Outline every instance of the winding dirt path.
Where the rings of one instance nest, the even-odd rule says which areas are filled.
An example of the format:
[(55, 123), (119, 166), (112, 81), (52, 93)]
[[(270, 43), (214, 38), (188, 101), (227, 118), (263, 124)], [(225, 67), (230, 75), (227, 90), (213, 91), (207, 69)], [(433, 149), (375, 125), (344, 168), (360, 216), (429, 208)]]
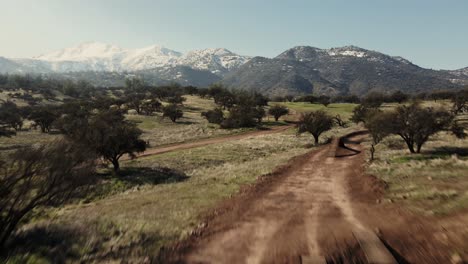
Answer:
[[(165, 153), (174, 151), (187, 149), (199, 147), (208, 145), (213, 144), (217, 144), (229, 141), (238, 140), (250, 137), (276, 133), (282, 132), (294, 126), (295, 125), (283, 125), (281, 126), (277, 126), (267, 130), (260, 130), (232, 135), (203, 139), (191, 142), (183, 143), (177, 143), (159, 147), (147, 149), (145, 152), (137, 154), (135, 158), (143, 157)], [(121, 160), (126, 160), (131, 159), (125, 155)]]
[(244, 201), (243, 209), (239, 212), (225, 215), (221, 222), (217, 221), (215, 229), (210, 235), (204, 236), (194, 243), (184, 256), (181, 262), (195, 263), (301, 263), (301, 259), (321, 259), (324, 255), (324, 247), (334, 241), (350, 238), (353, 230), (364, 228), (360, 221), (355, 217), (348, 194), (347, 179), (353, 171), (354, 167), (361, 165), (359, 141), (364, 137), (354, 136), (347, 146), (352, 149), (342, 149), (337, 157), (330, 157), (330, 149), (331, 145), (323, 147), (312, 153), (289, 170), (285, 176), (276, 183), (253, 199)]

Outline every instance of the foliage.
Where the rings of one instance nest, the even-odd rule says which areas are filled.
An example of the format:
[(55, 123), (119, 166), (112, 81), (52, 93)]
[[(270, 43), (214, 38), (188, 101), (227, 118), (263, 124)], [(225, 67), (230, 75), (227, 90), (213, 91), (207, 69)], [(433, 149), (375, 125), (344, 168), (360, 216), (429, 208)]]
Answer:
[(158, 100), (154, 99), (147, 99), (149, 100), (144, 100), (141, 105), (141, 112), (145, 114), (146, 115), (150, 115), (160, 110), (162, 105)]
[(182, 117), (183, 117), (183, 113), (181, 109), (179, 108), (177, 104), (170, 104), (166, 106), (162, 107), (163, 117), (168, 117), (171, 121), (175, 123), (176, 121)]
[(398, 90), (398, 91), (393, 92), (388, 98), (387, 102), (396, 102), (400, 104), (403, 102), (408, 100), (409, 96), (406, 94)]
[(270, 107), (268, 111), (268, 113), (274, 117), (276, 122), (277, 121), (278, 121), (281, 116), (286, 115), (289, 113), (289, 109), (287, 107), (280, 105), (275, 105), (271, 107)]
[(365, 125), (372, 139), (371, 148), (370, 147), (371, 156), (371, 160), (374, 160), (375, 146), (380, 143), (383, 139), (391, 133), (391, 126), (389, 126), (389, 123), (392, 122), (392, 117), (391, 113), (374, 112), (366, 116)]
[(119, 171), (120, 166), (119, 159), (126, 154), (133, 158), (135, 153), (142, 152), (146, 149), (147, 142), (140, 139), (142, 132), (134, 123), (126, 120), (121, 112), (113, 110), (106, 110), (90, 116), (86, 120), (86, 117), (78, 119), (69, 119), (73, 122), (65, 132), (68, 137), (76, 142), (91, 149), (99, 156), (105, 160), (112, 163), (115, 172)]
[(320, 110), (307, 113), (303, 113), (300, 118), (298, 125), (298, 135), (303, 133), (308, 132), (314, 137), (315, 144), (319, 144), (319, 137), (322, 133), (327, 131), (332, 128), (334, 123), (333, 118), (324, 111)]
[(38, 106), (33, 108), (28, 118), (33, 121), (35, 126), (39, 126), (40, 127), (42, 132), (46, 133), (50, 132), (52, 125), (54, 122), (59, 116), (59, 115), (56, 108), (51, 106)]
[(386, 100), (386, 96), (383, 94), (379, 92), (370, 92), (372, 93), (368, 93), (362, 100), (362, 105), (369, 108), (377, 108), (381, 106)]
[(420, 153), (422, 145), (429, 139), (429, 137), (438, 132), (449, 128), (453, 122), (454, 117), (450, 112), (442, 110), (435, 110), (432, 108), (423, 108), (415, 103), (408, 106), (400, 106), (395, 109), (390, 120), (386, 123), (391, 129), (392, 133), (399, 135), (406, 143), (410, 152), (413, 153)]
[(318, 102), (319, 103), (325, 106), (326, 108), (331, 102), (331, 98), (328, 96), (323, 95), (319, 96), (317, 100)]
[(452, 109), (453, 109), (454, 114), (465, 113), (463, 112), (468, 112), (468, 88), (467, 90), (463, 90), (458, 92), (455, 94), (454, 95), (452, 99), (453, 105)]
[(201, 113), (201, 115), (205, 117), (208, 121), (209, 123), (220, 124), (222, 123), (224, 119), (224, 115), (223, 111), (219, 108), (215, 108), (215, 109), (204, 112)]
[(351, 117), (351, 121), (357, 124), (361, 122), (365, 123), (369, 115), (373, 115), (375, 112), (379, 112), (381, 111), (377, 108), (371, 108), (363, 104), (360, 104), (353, 109), (353, 113)]
[(12, 102), (7, 101), (0, 106), (0, 126), (4, 128), (9, 127), (15, 130), (16, 131), (20, 130), (23, 125), (23, 118), (20, 111), (16, 105)]

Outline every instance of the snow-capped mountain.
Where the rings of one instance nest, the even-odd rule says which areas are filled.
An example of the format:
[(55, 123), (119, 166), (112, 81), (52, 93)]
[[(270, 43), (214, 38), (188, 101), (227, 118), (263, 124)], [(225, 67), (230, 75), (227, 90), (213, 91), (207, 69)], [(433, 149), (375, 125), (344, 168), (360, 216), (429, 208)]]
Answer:
[(230, 71), (238, 68), (245, 63), (250, 59), (250, 57), (238, 55), (226, 49), (219, 48), (217, 49), (208, 49), (191, 51), (184, 55), (179, 61), (180, 64), (183, 65), (191, 66), (192, 68), (211, 71), (212, 73), (219, 74), (223, 74)]
[(59, 72), (57, 73), (70, 72), (101, 71), (118, 72), (128, 71), (129, 72), (159, 68), (167, 68), (179, 66), (187, 66), (197, 70), (207, 70), (217, 75), (221, 76), (230, 71), (236, 69), (249, 60), (250, 57), (238, 55), (225, 49), (208, 49), (191, 51), (185, 54), (163, 47), (155, 45), (138, 49), (124, 49), (115, 45), (96, 42), (87, 42), (77, 46), (47, 53), (33, 58), (12, 59), (12, 63), (15, 63), (24, 68), (17, 71), (22, 72), (28, 71), (39, 72)]

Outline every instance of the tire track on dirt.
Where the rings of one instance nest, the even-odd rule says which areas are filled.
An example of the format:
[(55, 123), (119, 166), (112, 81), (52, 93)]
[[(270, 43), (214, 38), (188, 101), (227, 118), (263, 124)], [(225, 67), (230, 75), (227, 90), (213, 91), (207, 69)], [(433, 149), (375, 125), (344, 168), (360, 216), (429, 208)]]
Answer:
[(225, 226), (212, 234), (197, 241), (185, 257), (183, 262), (192, 263), (290, 263), (299, 262), (301, 256), (323, 256), (326, 251), (325, 245), (330, 244), (324, 240), (352, 237), (352, 230), (357, 227), (362, 228), (362, 224), (355, 218), (348, 193), (346, 179), (353, 166), (359, 166), (361, 160), (356, 158), (359, 154), (360, 146), (356, 144), (349, 144), (357, 150), (346, 156), (339, 158), (328, 157), (330, 145), (323, 147), (310, 156), (306, 161), (290, 171), (282, 180), (268, 191), (246, 202), (250, 203), (240, 215), (233, 216)]

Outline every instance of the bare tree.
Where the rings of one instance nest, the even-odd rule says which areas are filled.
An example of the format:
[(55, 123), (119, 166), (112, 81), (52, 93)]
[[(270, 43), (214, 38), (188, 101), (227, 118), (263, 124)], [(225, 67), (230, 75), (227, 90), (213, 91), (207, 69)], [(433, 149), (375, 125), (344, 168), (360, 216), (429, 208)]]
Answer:
[(0, 249), (5, 248), (6, 242), (18, 227), (19, 223), (25, 219), (33, 210), (49, 206), (62, 204), (79, 192), (86, 186), (92, 183), (95, 157), (83, 148), (70, 144), (64, 141), (59, 141), (47, 147), (28, 147), (18, 150), (9, 156), (7, 160), (0, 162)]

